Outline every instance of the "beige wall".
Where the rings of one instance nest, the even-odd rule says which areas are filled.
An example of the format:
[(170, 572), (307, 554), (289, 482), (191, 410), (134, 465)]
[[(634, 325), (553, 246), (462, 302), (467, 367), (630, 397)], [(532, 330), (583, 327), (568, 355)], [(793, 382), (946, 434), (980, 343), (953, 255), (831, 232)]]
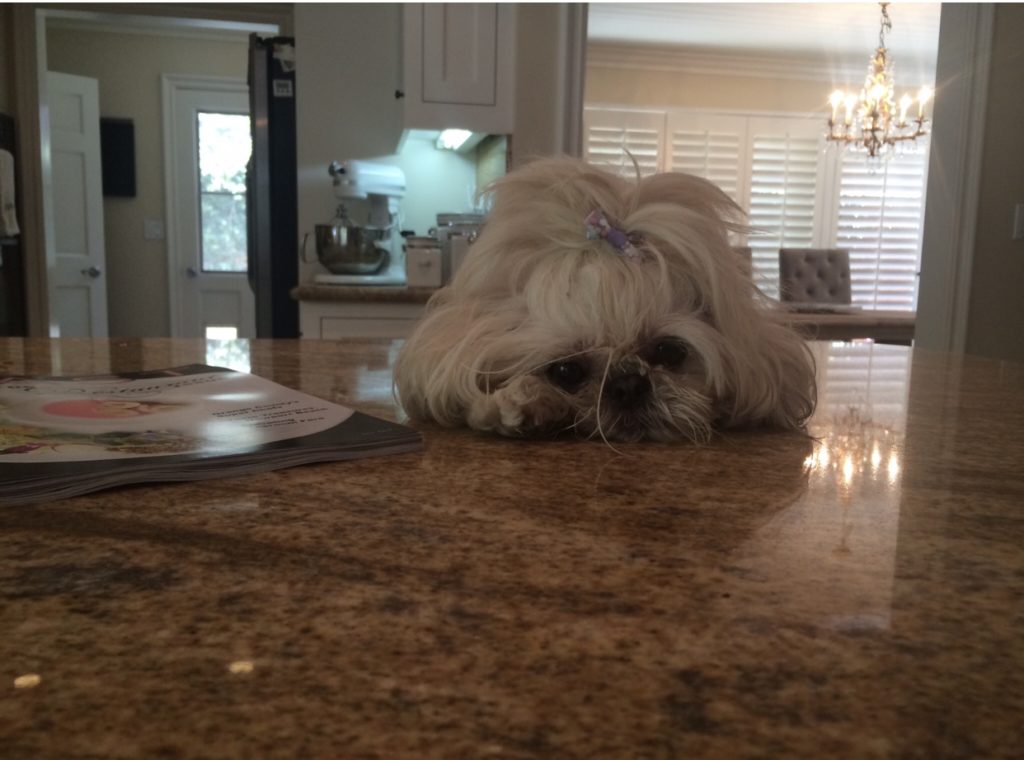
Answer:
[(786, 80), (763, 77), (732, 76), (638, 69), (588, 64), (585, 94), (585, 103), (622, 105), (635, 107), (740, 109), (793, 112), (826, 112), (830, 84), (822, 81)]
[(133, 119), (135, 127), (137, 196), (133, 198), (105, 198), (104, 203), (108, 282), (108, 308), (110, 336), (157, 336), (170, 335), (166, 241), (148, 241), (143, 238), (144, 219), (165, 220), (165, 205), (162, 128), (161, 74), (177, 74), (235, 77), (245, 82), (247, 62), (247, 43), (149, 34), (49, 28), (47, 35), (48, 66), (51, 70), (91, 77), (99, 81), (101, 116)]
[(1024, 46), (1024, 5), (1000, 4), (996, 6), (994, 41), (985, 127), (978, 214), (966, 342), (966, 352), (1024, 362), (1024, 241), (1011, 239), (1014, 204), (1024, 203), (1024, 145), (1021, 141), (1021, 125), (1024, 121)]

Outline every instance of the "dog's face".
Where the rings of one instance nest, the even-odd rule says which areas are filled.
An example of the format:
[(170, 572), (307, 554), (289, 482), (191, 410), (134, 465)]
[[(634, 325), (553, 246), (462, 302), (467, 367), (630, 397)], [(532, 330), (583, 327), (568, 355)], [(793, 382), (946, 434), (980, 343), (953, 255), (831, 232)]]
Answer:
[(732, 202), (710, 184), (688, 175), (661, 175), (633, 184), (572, 160), (552, 160), (529, 166), (499, 182), (495, 204), (485, 228), (453, 283), (432, 299), (426, 316), (401, 352), (396, 368), (396, 386), (410, 415), (512, 435), (549, 436), (567, 434), (611, 440), (706, 440), (716, 427), (765, 424), (797, 428), (814, 408), (813, 367), (801, 338), (781, 326), (727, 242)]
[(564, 430), (588, 437), (600, 436), (609, 440), (672, 440), (681, 438), (704, 439), (710, 434), (713, 403), (705, 392), (699, 358), (692, 355), (686, 343), (674, 336), (665, 335), (644, 341), (627, 352), (606, 349), (583, 352), (553, 361), (544, 368), (544, 378), (568, 412), (562, 419), (554, 418), (546, 423), (551, 433)]
[(584, 348), (559, 356), (544, 366), (539, 375), (547, 385), (553, 401), (547, 406), (557, 412), (546, 422), (527, 412), (533, 425), (540, 423), (554, 434), (567, 430), (584, 437), (600, 436), (608, 440), (648, 440), (705, 439), (710, 435), (714, 414), (714, 400), (707, 392), (702, 360), (682, 337), (667, 332), (659, 335), (643, 336), (632, 345), (618, 348), (604, 347)]

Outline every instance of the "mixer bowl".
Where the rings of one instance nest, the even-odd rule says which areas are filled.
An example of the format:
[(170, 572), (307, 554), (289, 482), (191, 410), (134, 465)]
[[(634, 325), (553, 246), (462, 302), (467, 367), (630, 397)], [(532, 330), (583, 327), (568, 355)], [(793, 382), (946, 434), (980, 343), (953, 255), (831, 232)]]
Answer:
[(389, 253), (387, 245), (388, 230), (379, 228), (323, 224), (315, 225), (315, 239), (317, 255), (321, 264), (332, 274), (374, 274), (386, 267), (389, 261)]

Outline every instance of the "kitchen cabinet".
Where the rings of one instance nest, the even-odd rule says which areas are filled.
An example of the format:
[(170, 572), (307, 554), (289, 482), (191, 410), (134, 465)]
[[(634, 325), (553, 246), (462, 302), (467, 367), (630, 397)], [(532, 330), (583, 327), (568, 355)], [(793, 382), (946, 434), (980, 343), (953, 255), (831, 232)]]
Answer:
[(440, 129), (455, 127), (483, 133), (511, 134), (514, 128), (516, 5), (485, 3), (429, 3), (403, 5), (403, 76), (404, 126), (408, 129)]
[(422, 314), (424, 303), (409, 303), (350, 301), (303, 301), (300, 306), (300, 330), (303, 338), (335, 339), (358, 338), (407, 338)]

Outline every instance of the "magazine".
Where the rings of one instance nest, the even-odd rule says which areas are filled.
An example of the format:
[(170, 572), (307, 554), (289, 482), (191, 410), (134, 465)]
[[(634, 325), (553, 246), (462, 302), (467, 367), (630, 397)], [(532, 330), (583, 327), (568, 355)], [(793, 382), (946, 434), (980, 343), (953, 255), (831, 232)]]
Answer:
[(0, 377), (0, 507), (63, 498), (129, 483), (168, 481), (186, 481), (242, 475), (304, 464), (416, 451), (423, 447), (419, 432), (287, 388), (257, 376), (205, 365), (192, 365), (146, 372), (80, 377)]

